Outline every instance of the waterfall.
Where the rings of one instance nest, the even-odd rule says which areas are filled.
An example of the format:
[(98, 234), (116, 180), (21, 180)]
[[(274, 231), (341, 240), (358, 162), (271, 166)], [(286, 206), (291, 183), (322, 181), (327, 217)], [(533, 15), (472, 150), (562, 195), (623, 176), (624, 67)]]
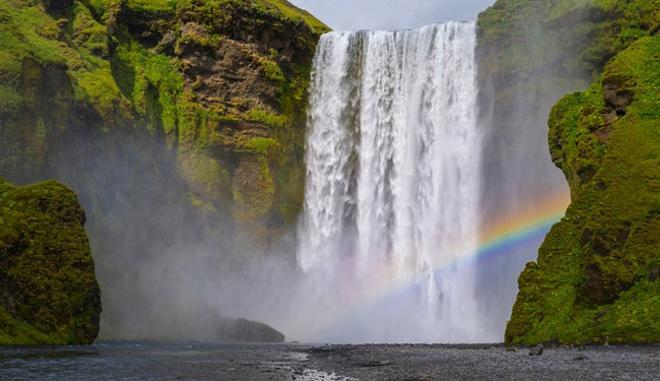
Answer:
[[(298, 265), (312, 281), (307, 291), (337, 309), (359, 310), (364, 322), (351, 328), (351, 339), (366, 341), (418, 341), (467, 342), (479, 339), (474, 282), (470, 261), (479, 245), (480, 133), (478, 127), (475, 55), (476, 28), (474, 23), (449, 22), (407, 31), (332, 32), (321, 37), (314, 62), (306, 153), (307, 179), (304, 209), (299, 232)], [(334, 335), (323, 339), (342, 339), (342, 331)]]

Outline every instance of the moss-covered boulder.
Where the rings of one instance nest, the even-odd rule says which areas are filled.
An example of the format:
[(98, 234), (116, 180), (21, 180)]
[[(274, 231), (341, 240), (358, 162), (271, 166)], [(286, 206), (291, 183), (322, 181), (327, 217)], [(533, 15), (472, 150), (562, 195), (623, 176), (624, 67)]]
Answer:
[(75, 194), (67, 188), (55, 182), (48, 182), (16, 188), (0, 178), (0, 345), (33, 344), (91, 344), (98, 335), (101, 309), (100, 293), (89, 245), (84, 228), (85, 216)]
[[(616, 1), (612, 2), (590, 2), (621, 10), (620, 19), (604, 24), (620, 26), (605, 35), (608, 39), (593, 39), (594, 48), (607, 50), (605, 57), (615, 54), (607, 63), (597, 81), (585, 91), (566, 96), (551, 110), (549, 139), (552, 159), (563, 171), (570, 185), (572, 202), (565, 217), (550, 232), (540, 250), (537, 263), (529, 263), (519, 279), (520, 291), (506, 330), (506, 342), (512, 344), (533, 344), (541, 342), (556, 342), (566, 344), (605, 343), (648, 343), (660, 341), (660, 174), (660, 101), (657, 94), (660, 84), (660, 38), (657, 34), (658, 16), (657, 2)], [(632, 32), (624, 26), (632, 23), (644, 26)], [(637, 9), (640, 13), (623, 11)]]

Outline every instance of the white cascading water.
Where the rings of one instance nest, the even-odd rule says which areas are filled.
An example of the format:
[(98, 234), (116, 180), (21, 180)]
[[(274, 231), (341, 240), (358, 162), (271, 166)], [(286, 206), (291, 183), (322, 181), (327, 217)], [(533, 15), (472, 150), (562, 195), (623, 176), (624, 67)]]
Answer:
[[(313, 284), (305, 291), (336, 309), (345, 308), (343, 327), (319, 334), (316, 339), (343, 341), (412, 341), (467, 342), (484, 339), (480, 332), (472, 271), (469, 260), (479, 247), (479, 177), (481, 142), (478, 126), (475, 54), (476, 33), (474, 23), (449, 22), (410, 31), (388, 31), (332, 32), (321, 37), (314, 63), (306, 157), (307, 183), (303, 217), (299, 233), (298, 264)], [(351, 328), (351, 315), (361, 315), (366, 323)]]

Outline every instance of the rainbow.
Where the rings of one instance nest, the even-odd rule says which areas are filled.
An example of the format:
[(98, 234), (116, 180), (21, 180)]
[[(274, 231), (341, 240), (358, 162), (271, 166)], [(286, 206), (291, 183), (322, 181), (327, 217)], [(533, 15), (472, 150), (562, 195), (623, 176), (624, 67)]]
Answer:
[(566, 193), (562, 192), (535, 204), (534, 206), (514, 215), (509, 218), (505, 218), (493, 225), (483, 233), (480, 242), (479, 248), (475, 255), (478, 258), (490, 257), (499, 254), (509, 252), (516, 247), (522, 246), (531, 242), (535, 242), (544, 237), (548, 230), (564, 216), (567, 207), (570, 203), (570, 195)]
[[(570, 203), (570, 196), (563, 192), (538, 201), (532, 206), (507, 218), (503, 218), (482, 232), (478, 249), (451, 262), (438, 263), (431, 273), (439, 275), (444, 271), (480, 260), (484, 260), (509, 253), (514, 249), (538, 242), (546, 235), (550, 228), (564, 216), (567, 207)], [(358, 312), (387, 301), (389, 299), (418, 288), (424, 280), (416, 276), (400, 276), (392, 265), (384, 264), (377, 268), (372, 270), (367, 279), (359, 282), (367, 288), (356, 292), (347, 289), (343, 296), (341, 305), (336, 305), (332, 311), (327, 311), (319, 322), (317, 318), (312, 324), (322, 332), (329, 328), (338, 326)], [(347, 269), (355, 264), (349, 261), (345, 263)]]

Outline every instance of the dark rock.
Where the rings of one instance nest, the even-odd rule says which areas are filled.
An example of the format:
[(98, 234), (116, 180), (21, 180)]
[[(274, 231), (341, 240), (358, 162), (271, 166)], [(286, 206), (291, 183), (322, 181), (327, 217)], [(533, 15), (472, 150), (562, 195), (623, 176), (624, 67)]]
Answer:
[(358, 362), (358, 366), (369, 368), (377, 367), (381, 367), (386, 366), (394, 364), (393, 363), (389, 361), (369, 360), (366, 361)]
[(44, 4), (48, 10), (63, 10), (73, 5), (73, 0), (44, 0)]
[(581, 354), (577, 356), (573, 359), (576, 361), (581, 361), (589, 359), (584, 355)]
[(541, 356), (544, 350), (544, 346), (541, 344), (538, 345), (530, 348), (529, 353), (530, 356)]
[(621, 116), (625, 115), (626, 108), (632, 103), (633, 97), (633, 93), (629, 90), (622, 88), (622, 85), (616, 82), (606, 81), (603, 85), (603, 89), (604, 97), (606, 102), (611, 108), (615, 110), (617, 115)]
[(228, 319), (222, 322), (219, 332), (219, 339), (224, 340), (242, 342), (277, 343), (285, 342), (285, 335), (266, 324), (244, 319)]

